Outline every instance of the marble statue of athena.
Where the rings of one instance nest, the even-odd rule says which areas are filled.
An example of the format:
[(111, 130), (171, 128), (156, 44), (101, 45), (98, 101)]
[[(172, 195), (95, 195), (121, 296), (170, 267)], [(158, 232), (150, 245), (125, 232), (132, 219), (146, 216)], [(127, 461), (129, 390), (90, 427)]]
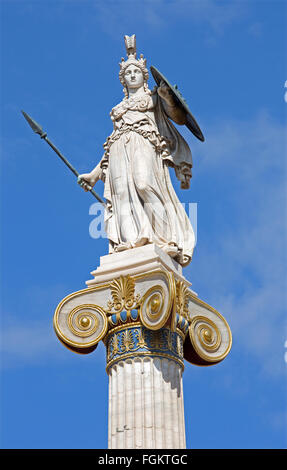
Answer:
[(105, 183), (104, 194), (107, 202), (105, 216), (105, 228), (109, 242), (109, 252), (114, 253), (153, 243), (159, 247), (181, 265), (186, 266), (191, 260), (195, 242), (195, 236), (188, 217), (176, 194), (171, 182), (169, 167), (174, 168), (177, 178), (181, 181), (181, 189), (188, 189), (190, 185), (192, 162), (192, 156), (188, 145), (172, 123), (171, 120), (180, 125), (185, 124), (186, 115), (175, 100), (167, 85), (163, 81), (151, 91), (148, 86), (148, 71), (142, 54), (138, 60), (136, 54), (136, 40), (134, 36), (124, 36), (128, 60), (121, 59), (119, 77), (123, 87), (124, 99), (112, 109), (110, 115), (113, 122), (113, 131), (104, 144), (104, 154), (97, 166), (89, 173), (81, 174), (78, 181), (85, 191), (90, 190), (100, 178)]

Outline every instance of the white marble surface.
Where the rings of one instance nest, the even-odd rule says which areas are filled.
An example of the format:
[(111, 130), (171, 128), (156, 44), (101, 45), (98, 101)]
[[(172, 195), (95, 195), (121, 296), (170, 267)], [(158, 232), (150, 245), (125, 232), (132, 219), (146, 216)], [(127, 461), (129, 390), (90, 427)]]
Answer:
[(109, 449), (186, 449), (182, 380), (182, 370), (179, 364), (173, 361), (162, 358), (147, 358), (129, 359), (113, 366), (109, 371)]
[(147, 245), (118, 253), (113, 253), (100, 257), (100, 266), (90, 274), (95, 278), (85, 281), (88, 287), (104, 282), (109, 281), (120, 276), (135, 275), (155, 270), (161, 268), (173, 273), (177, 279), (183, 280), (189, 287), (192, 284), (183, 276), (181, 265), (174, 260), (155, 244), (147, 244)]

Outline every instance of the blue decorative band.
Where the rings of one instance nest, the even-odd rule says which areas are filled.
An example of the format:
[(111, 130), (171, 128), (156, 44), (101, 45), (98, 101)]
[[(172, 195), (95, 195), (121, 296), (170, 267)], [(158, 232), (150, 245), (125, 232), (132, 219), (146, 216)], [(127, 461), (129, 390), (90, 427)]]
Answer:
[(179, 329), (183, 331), (184, 335), (186, 335), (188, 331), (189, 325), (189, 324), (188, 320), (184, 317), (180, 315), (177, 312), (176, 317), (176, 325)]
[(168, 328), (164, 328), (154, 331), (138, 324), (137, 325), (131, 324), (111, 330), (106, 342), (107, 350), (107, 369), (112, 365), (122, 360), (142, 356), (165, 357), (169, 359), (177, 361), (183, 368), (183, 335), (177, 331), (173, 332)]

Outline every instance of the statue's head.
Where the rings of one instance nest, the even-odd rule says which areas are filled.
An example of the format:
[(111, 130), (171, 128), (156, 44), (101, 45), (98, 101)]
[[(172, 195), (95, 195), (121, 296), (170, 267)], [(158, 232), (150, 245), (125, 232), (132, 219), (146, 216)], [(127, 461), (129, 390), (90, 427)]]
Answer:
[(123, 76), (124, 80), (124, 84), (128, 89), (133, 88), (137, 88), (143, 86), (144, 82), (144, 78), (142, 70), (138, 66), (137, 64), (131, 63), (125, 69)]
[(128, 97), (128, 88), (135, 88), (143, 86), (145, 90), (149, 89), (147, 84), (149, 73), (148, 75), (148, 70), (146, 67), (146, 59), (144, 59), (142, 54), (140, 55), (140, 59), (136, 59), (136, 39), (135, 34), (131, 36), (125, 36), (125, 44), (127, 52), (128, 58), (125, 62), (124, 57), (120, 64), (120, 68), (119, 77), (121, 82), (124, 87), (124, 92), (126, 97)]

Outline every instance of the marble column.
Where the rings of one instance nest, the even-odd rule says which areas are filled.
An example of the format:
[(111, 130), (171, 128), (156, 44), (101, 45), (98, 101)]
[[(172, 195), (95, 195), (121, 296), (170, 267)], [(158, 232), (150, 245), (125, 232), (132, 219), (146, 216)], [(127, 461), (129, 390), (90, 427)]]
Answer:
[[(108, 445), (110, 449), (120, 448), (133, 449), (178, 449), (186, 447), (182, 380), (183, 366), (183, 343), (184, 335), (182, 331), (172, 332), (167, 328), (157, 331), (151, 331), (139, 325), (116, 331), (110, 334), (107, 343), (107, 372), (109, 376), (109, 408)], [(125, 337), (129, 337), (129, 348), (127, 352), (124, 341)], [(116, 342), (117, 350), (113, 358), (113, 346)]]

